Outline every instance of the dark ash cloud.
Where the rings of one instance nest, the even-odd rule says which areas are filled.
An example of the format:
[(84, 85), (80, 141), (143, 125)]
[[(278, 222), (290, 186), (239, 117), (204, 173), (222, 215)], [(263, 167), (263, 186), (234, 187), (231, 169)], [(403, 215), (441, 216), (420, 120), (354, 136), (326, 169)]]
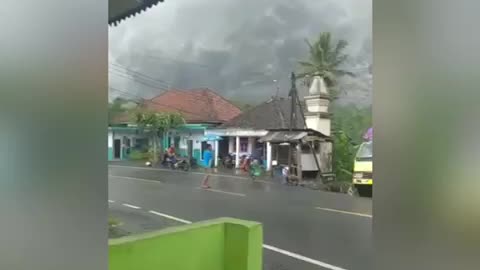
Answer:
[(342, 87), (344, 91), (341, 102), (352, 102), (362, 105), (371, 103), (371, 79), (368, 68), (371, 64), (371, 0), (209, 0), (167, 0), (151, 10), (110, 29), (110, 61), (117, 63), (165, 82), (154, 88), (146, 85), (147, 79), (143, 77), (136, 79), (144, 83), (134, 82), (124, 76), (118, 65), (111, 73), (110, 83), (113, 87), (126, 90), (133, 95), (148, 97), (160, 92), (166, 87), (183, 88), (209, 87), (222, 93), (225, 97), (250, 102), (262, 101), (275, 94), (276, 87), (272, 80), (277, 80), (283, 95), (288, 92), (290, 71), (298, 70), (297, 60), (307, 59), (308, 54), (304, 39), (315, 39), (321, 31), (329, 31), (337, 38), (345, 39), (350, 43), (349, 52), (351, 59), (347, 67), (357, 73), (357, 78), (343, 80)]

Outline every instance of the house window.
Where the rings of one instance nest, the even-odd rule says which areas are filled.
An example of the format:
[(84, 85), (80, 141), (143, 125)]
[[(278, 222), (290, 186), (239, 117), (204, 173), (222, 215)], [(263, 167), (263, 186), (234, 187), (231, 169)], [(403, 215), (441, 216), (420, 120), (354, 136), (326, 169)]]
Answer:
[(240, 152), (247, 152), (248, 150), (248, 138), (240, 138)]

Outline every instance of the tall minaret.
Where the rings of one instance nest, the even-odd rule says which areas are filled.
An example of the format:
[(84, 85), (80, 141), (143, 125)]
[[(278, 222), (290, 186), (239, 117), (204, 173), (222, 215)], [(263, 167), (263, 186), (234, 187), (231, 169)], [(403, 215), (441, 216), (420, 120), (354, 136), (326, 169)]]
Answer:
[(308, 128), (318, 131), (325, 135), (330, 136), (331, 134), (331, 123), (329, 111), (330, 98), (327, 87), (323, 78), (319, 76), (315, 76), (310, 87), (308, 95), (304, 97), (306, 105), (306, 113), (305, 111), (306, 124)]

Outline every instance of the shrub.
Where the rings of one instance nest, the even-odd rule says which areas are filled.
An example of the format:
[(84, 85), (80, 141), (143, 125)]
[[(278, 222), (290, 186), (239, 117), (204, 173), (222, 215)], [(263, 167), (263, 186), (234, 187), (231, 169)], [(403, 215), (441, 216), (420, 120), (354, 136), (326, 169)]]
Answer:
[(137, 150), (132, 150), (129, 156), (129, 159), (134, 160), (146, 160), (150, 159), (151, 155), (149, 152), (141, 151)]

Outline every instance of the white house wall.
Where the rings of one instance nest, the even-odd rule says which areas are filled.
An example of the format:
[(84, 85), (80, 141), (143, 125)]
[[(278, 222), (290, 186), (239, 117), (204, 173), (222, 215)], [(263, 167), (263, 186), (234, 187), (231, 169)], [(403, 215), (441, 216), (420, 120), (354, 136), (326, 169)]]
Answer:
[(326, 118), (319, 118), (319, 116), (315, 115), (310, 115), (306, 116), (306, 123), (308, 128), (318, 131), (327, 136), (330, 136), (331, 132), (331, 123), (330, 119)]
[(112, 131), (109, 131), (108, 134), (108, 147), (111, 148), (113, 147), (113, 136)]
[[(305, 171), (318, 171), (317, 165), (316, 164), (315, 159), (312, 153), (303, 153), (301, 154), (302, 166), (302, 170)], [(320, 154), (316, 154), (317, 158), (317, 159), (320, 163)], [(322, 167), (321, 163), (320, 166), (321, 167)]]

